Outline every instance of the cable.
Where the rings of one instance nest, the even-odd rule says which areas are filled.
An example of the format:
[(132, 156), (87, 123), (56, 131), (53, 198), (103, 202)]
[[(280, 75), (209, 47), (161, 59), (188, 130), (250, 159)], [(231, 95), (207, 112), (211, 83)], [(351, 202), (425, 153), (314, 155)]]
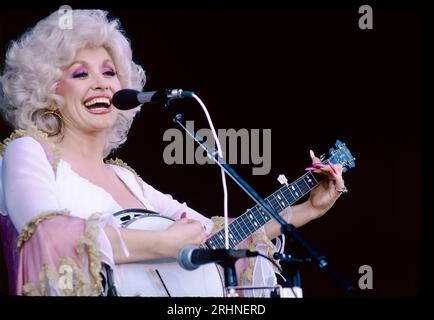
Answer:
[[(226, 179), (225, 172), (223, 168), (221, 168), (222, 183), (224, 196), (224, 218), (225, 248), (230, 250), (229, 246), (228, 225), (229, 225), (228, 220), (228, 197)], [(217, 150), (220, 157), (223, 158), (223, 155), (221, 146), (213, 124), (211, 118), (205, 105), (199, 97), (193, 92), (192, 97), (199, 103), (203, 110), (205, 114), (207, 119), (217, 146)]]
[[(279, 274), (287, 283), (287, 279), (281, 274), (280, 273), (283, 273), (283, 269), (273, 260), (271, 259), (267, 256), (258, 252), (257, 251), (257, 256), (259, 256), (265, 258), (273, 264), (279, 271), (280, 272)], [(296, 297), (297, 299), (297, 295), (292, 287), (288, 287), (291, 291), (295, 298)]]
[(259, 256), (265, 258), (271, 262), (276, 268), (277, 270), (278, 268), (279, 272), (283, 273), (283, 271), (281, 267), (274, 261), (267, 256), (258, 252), (257, 251), (257, 256)]

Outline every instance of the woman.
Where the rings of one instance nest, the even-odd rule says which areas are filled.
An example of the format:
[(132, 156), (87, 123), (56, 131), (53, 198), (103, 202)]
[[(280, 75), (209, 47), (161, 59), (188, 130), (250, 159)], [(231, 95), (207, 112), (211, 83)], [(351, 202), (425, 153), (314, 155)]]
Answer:
[[(180, 249), (189, 244), (200, 245), (216, 230), (216, 219), (209, 219), (150, 186), (122, 161), (105, 161), (106, 157), (124, 142), (134, 117), (139, 108), (129, 111), (120, 111), (111, 104), (112, 94), (123, 88), (141, 89), (145, 83), (144, 69), (133, 62), (130, 44), (123, 32), (117, 19), (109, 20), (106, 12), (98, 10), (73, 10), (72, 15), (72, 29), (61, 28), (58, 14), (54, 13), (42, 20), (9, 47), (1, 80), (1, 111), (5, 118), (16, 130), (1, 148), (0, 216), (2, 240), (8, 263), (10, 286), (13, 293), (29, 295), (107, 295), (105, 265), (114, 272), (114, 282), (118, 284), (117, 265), (165, 257), (176, 257)], [(323, 166), (311, 151), (311, 156), (316, 172), (325, 174), (327, 178), (312, 193), (307, 201), (281, 212), (286, 219), (298, 227), (324, 214), (345, 189), (340, 166)], [(138, 208), (152, 210), (176, 220), (168, 229), (160, 231), (146, 231), (121, 228), (112, 213), (129, 208)], [(269, 240), (278, 236), (280, 232), (276, 222), (268, 222), (261, 232), (267, 236), (252, 244), (256, 246), (273, 246)], [(66, 270), (73, 270), (73, 279), (63, 277)], [(245, 276), (245, 283), (258, 283)], [(265, 277), (264, 273), (256, 275), (254, 277)]]

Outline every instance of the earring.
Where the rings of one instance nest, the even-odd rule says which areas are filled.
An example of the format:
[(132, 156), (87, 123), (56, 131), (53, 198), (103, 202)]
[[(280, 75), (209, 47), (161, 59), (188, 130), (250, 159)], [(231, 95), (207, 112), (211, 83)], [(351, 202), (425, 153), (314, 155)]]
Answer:
[(55, 109), (56, 110), (51, 110), (47, 109), (49, 110), (45, 110), (42, 114), (43, 117), (54, 116), (56, 119), (58, 124), (58, 128), (54, 133), (50, 133), (49, 136), (54, 136), (58, 134), (62, 131), (62, 126), (63, 120), (61, 114)]
[(43, 114), (43, 116), (52, 115), (56, 117), (60, 122), (62, 119), (61, 115), (56, 111), (58, 110), (53, 111), (51, 110), (47, 110), (49, 111), (44, 111)]

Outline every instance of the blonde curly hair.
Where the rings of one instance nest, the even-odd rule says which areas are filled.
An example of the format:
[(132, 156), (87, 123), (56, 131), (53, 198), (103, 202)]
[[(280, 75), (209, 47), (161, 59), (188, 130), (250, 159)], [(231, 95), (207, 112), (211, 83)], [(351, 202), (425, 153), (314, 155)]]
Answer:
[[(117, 72), (122, 88), (142, 89), (146, 80), (145, 72), (142, 67), (133, 61), (131, 45), (117, 18), (108, 19), (108, 12), (100, 10), (72, 10), (72, 29), (60, 28), (60, 12), (55, 12), (38, 22), (33, 28), (26, 32), (17, 40), (11, 42), (7, 51), (3, 74), (0, 77), (0, 111), (13, 128), (26, 130), (33, 126), (52, 136), (61, 131), (62, 122), (60, 118), (46, 112), (54, 103), (61, 109), (64, 103), (63, 98), (55, 92), (56, 84), (66, 67), (72, 63), (77, 50), (86, 47), (102, 46), (109, 52), (116, 66)], [(105, 156), (125, 142), (134, 117), (139, 108), (120, 112), (118, 117), (108, 136), (104, 152)]]

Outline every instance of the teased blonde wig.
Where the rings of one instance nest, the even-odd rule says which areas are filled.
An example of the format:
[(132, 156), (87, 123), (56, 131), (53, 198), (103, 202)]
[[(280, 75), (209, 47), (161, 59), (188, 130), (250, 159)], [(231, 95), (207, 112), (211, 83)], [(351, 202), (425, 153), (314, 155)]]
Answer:
[[(78, 49), (86, 47), (103, 46), (109, 53), (114, 61), (119, 79), (123, 88), (142, 89), (145, 83), (145, 74), (141, 66), (136, 64), (132, 59), (132, 50), (128, 39), (125, 35), (118, 19), (109, 19), (107, 11), (97, 10), (72, 10), (71, 29), (63, 28), (60, 20), (62, 16), (59, 12), (55, 12), (37, 23), (34, 27), (25, 33), (16, 41), (11, 42), (6, 55), (4, 70), (0, 78), (0, 110), (6, 120), (16, 129), (29, 129), (32, 125), (52, 136), (60, 130), (62, 124), (58, 117), (46, 112), (54, 104), (62, 109), (64, 102), (61, 96), (55, 93), (56, 85), (64, 69), (72, 63)], [(139, 108), (133, 110), (120, 112), (115, 124), (109, 133), (104, 152), (105, 157), (113, 150), (125, 142), (134, 117)]]

